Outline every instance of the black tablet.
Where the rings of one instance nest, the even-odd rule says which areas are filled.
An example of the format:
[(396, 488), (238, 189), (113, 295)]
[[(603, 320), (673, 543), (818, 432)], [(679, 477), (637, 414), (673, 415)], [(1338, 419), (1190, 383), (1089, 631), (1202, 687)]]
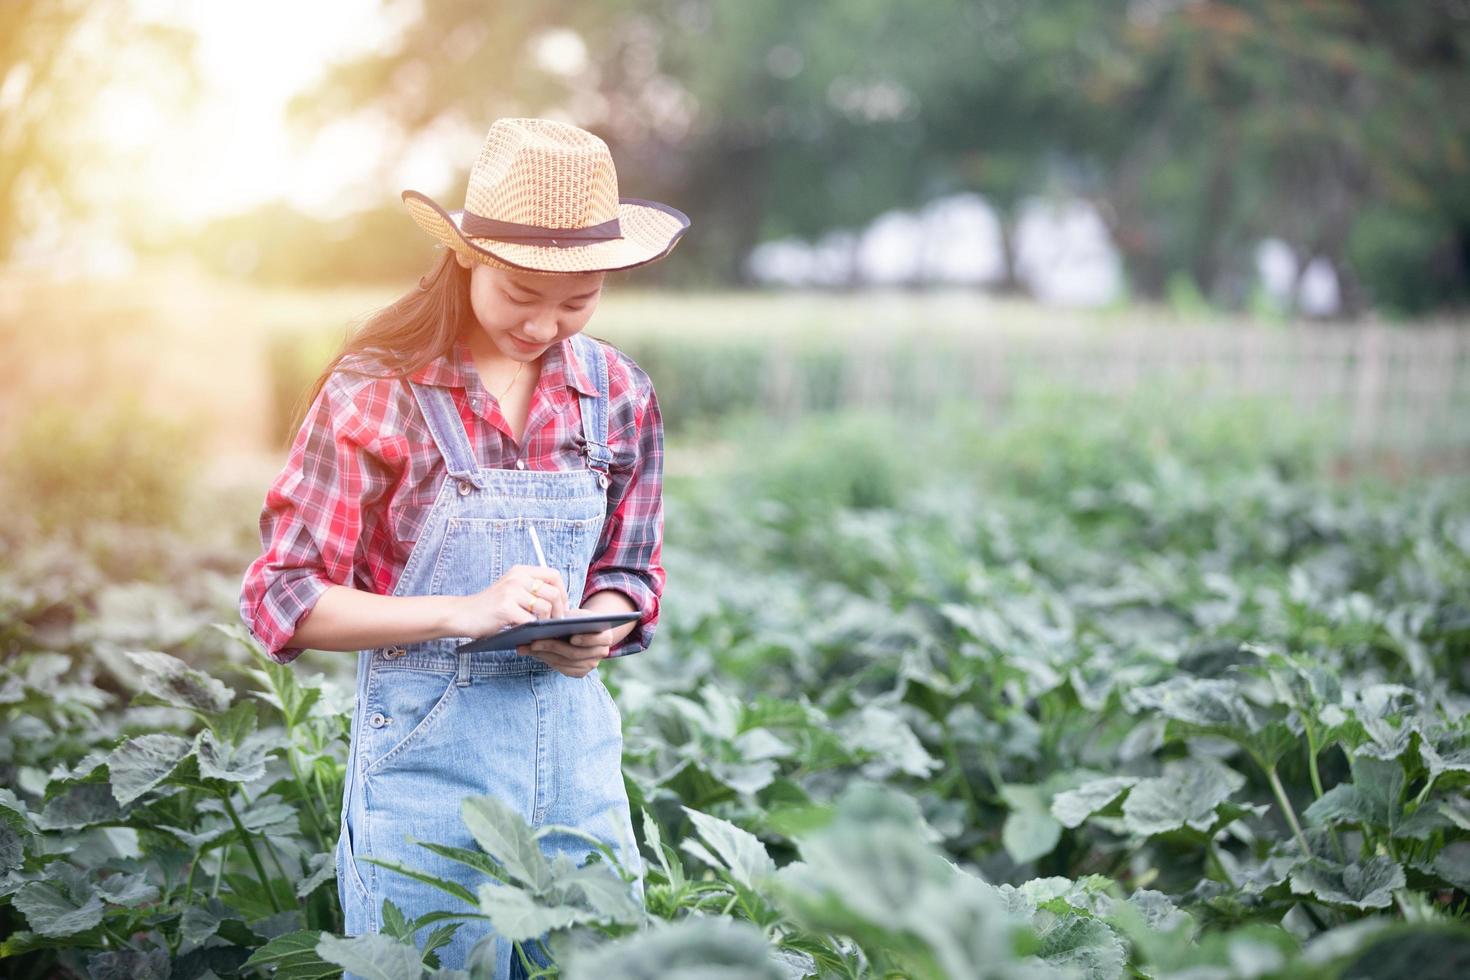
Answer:
[(537, 620), (507, 628), (497, 633), (462, 644), (456, 648), (457, 652), (469, 652), (493, 650), (509, 650), (538, 639), (553, 638), (562, 638), (578, 634), (597, 633), (614, 626), (636, 621), (641, 617), (640, 611), (574, 615), (561, 618)]

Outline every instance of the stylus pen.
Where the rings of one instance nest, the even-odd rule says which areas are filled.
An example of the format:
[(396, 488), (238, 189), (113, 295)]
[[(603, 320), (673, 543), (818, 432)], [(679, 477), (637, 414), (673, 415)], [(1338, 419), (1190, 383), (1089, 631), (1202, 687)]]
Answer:
[(537, 535), (534, 526), (528, 523), (527, 527), (536, 555), (538, 562), (541, 567), (547, 567), (546, 559)]

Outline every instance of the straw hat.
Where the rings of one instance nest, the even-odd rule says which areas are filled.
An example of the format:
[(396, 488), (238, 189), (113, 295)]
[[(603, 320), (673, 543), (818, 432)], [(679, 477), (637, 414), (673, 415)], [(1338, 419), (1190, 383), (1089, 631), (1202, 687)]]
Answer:
[(691, 222), (684, 213), (661, 203), (619, 197), (616, 171), (605, 141), (578, 127), (545, 119), (507, 118), (493, 122), (469, 176), (464, 209), (447, 212), (425, 194), (406, 189), (401, 195), (413, 219), (428, 233), (468, 259), (512, 269), (559, 273), (626, 269), (652, 262), (669, 253)]

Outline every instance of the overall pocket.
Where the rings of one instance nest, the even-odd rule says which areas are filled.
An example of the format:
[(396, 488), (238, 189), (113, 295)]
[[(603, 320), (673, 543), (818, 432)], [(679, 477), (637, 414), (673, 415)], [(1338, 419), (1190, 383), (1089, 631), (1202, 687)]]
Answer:
[(411, 757), (414, 750), (424, 745), (452, 704), (458, 689), (453, 672), (407, 668), (382, 667), (375, 665), (368, 680), (362, 746), (365, 774), (371, 775)]

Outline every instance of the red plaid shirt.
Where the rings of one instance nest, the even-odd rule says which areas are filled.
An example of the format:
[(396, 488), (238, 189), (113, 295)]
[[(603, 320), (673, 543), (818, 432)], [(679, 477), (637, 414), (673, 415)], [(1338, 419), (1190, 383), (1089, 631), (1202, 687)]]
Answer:
[[(448, 469), (406, 384), (334, 371), (321, 389), (293, 443), (287, 463), (269, 488), (260, 520), (263, 553), (245, 572), (239, 604), (242, 620), (275, 661), (288, 664), (304, 649), (287, 646), (298, 624), (327, 588), (336, 583), (383, 595), (392, 594)], [(665, 575), (661, 566), (663, 429), (651, 379), (626, 355), (604, 342), (609, 374), (609, 444), (614, 455), (607, 492), (609, 508), (599, 547), (589, 569), (584, 596), (609, 588), (626, 594), (643, 613), (637, 627), (610, 651), (614, 657), (645, 649), (653, 637)], [(410, 376), (417, 382), (449, 387), (480, 465), (507, 469), (523, 458), (528, 469), (558, 470), (586, 466), (570, 438), (581, 430), (578, 392), (596, 396), (595, 383), (575, 360), (569, 338), (546, 349), (519, 451), (495, 398), (483, 386), (467, 344), (460, 338), (451, 351)]]

